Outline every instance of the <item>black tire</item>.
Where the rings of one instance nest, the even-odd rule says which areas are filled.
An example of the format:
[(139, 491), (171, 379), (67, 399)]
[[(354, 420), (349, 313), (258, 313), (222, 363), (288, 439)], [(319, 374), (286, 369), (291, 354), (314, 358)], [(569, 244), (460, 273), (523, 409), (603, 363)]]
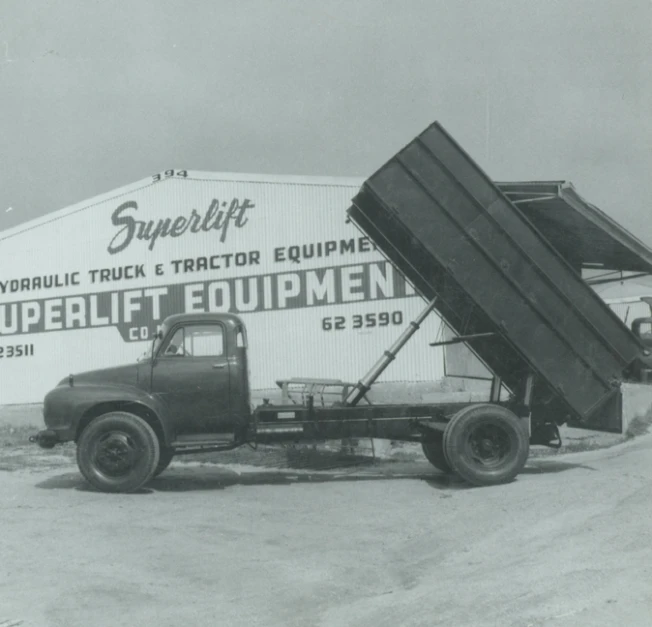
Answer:
[(103, 492), (133, 492), (145, 485), (153, 476), (159, 464), (160, 448), (158, 439), (150, 425), (136, 415), (125, 412), (110, 412), (94, 419), (83, 431), (77, 443), (77, 462), (81, 473), (92, 486)]
[(427, 459), (434, 467), (443, 472), (448, 473), (452, 471), (450, 464), (446, 458), (443, 443), (443, 433), (434, 432), (434, 433), (426, 435), (422, 441), (422, 449), (424, 454)]
[(152, 477), (156, 477), (166, 470), (170, 464), (173, 459), (175, 453), (175, 449), (168, 447), (160, 447), (159, 461), (155, 471)]
[(447, 459), (454, 472), (472, 485), (485, 486), (506, 483), (514, 479), (524, 467), (529, 455), (529, 437), (521, 420), (512, 412), (501, 406), (489, 404), (468, 406), (456, 414), (448, 424), (444, 433), (443, 444)]

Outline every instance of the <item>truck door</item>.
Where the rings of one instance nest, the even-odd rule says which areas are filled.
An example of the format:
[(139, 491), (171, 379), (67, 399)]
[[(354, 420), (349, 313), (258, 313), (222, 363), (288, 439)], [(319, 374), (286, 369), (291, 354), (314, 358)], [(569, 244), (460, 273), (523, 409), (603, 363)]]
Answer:
[(178, 327), (170, 333), (170, 339), (165, 341), (153, 365), (152, 380), (152, 393), (162, 399), (168, 407), (173, 418), (173, 424), (176, 436), (225, 432), (232, 430), (230, 394), (230, 367), (226, 347), (224, 326), (218, 322), (198, 324), (188, 323)]

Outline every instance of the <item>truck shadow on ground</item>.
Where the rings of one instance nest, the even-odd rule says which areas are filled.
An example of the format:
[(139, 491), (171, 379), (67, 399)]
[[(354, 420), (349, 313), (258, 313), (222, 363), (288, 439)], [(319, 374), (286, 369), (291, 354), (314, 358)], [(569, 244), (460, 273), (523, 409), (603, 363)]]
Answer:
[[(452, 491), (476, 489), (456, 476), (443, 473), (422, 462), (400, 463), (382, 463), (366, 464), (354, 467), (332, 468), (327, 471), (318, 469), (313, 471), (307, 468), (260, 469), (234, 470), (225, 465), (207, 465), (189, 467), (182, 463), (175, 463), (163, 474), (149, 482), (147, 486), (134, 493), (143, 495), (158, 492), (180, 492), (214, 490), (221, 490), (234, 486), (288, 485), (345, 482), (412, 480), (423, 480), (433, 489)], [(35, 486), (42, 489), (58, 489), (97, 492), (82, 477), (78, 472), (68, 472), (42, 481)], [(578, 468), (596, 470), (586, 465), (555, 460), (537, 460), (536, 464), (528, 465), (520, 475), (531, 475), (555, 473)]]

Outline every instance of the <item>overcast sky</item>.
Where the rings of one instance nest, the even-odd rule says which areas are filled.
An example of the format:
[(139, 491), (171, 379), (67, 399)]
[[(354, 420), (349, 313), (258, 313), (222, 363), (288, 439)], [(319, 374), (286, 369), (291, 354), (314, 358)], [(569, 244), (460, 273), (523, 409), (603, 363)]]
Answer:
[(344, 0), (231, 0), (93, 2), (86, 0), (0, 0), (0, 139), (0, 230), (170, 168), (217, 171), (366, 177), (430, 123), (438, 119), (494, 180), (563, 179), (572, 181), (580, 193), (652, 245), (652, 8), (651, 0)]

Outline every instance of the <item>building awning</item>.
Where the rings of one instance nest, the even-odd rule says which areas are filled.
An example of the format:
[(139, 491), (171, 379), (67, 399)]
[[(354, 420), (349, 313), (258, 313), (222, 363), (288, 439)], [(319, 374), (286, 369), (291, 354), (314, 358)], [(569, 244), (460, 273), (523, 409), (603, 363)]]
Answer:
[(579, 196), (571, 183), (560, 181), (547, 182), (513, 182), (496, 184), (512, 203), (516, 205), (541, 233), (576, 270), (602, 269), (625, 272), (652, 273), (652, 250), (599, 209)]

